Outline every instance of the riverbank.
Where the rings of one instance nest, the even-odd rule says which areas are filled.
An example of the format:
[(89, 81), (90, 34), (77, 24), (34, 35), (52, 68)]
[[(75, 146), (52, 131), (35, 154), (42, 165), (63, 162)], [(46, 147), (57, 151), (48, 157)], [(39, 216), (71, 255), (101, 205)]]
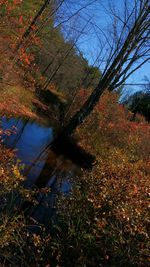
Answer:
[[(36, 95), (34, 91), (30, 89), (26, 89), (24, 86), (20, 85), (5, 85), (5, 86), (1, 84), (0, 89), (0, 114), (1, 116), (14, 117), (23, 117), (29, 119), (36, 120), (42, 122), (47, 122), (47, 120), (46, 115), (42, 115), (42, 110), (43, 108), (43, 112), (49, 109), (43, 103), (38, 100)], [(35, 104), (41, 107), (41, 114), (38, 113)]]
[(59, 123), (58, 116), (53, 112), (53, 108), (50, 104), (46, 104), (45, 102), (40, 100), (35, 92), (35, 89), (27, 88), (26, 88), (22, 85), (17, 85), (19, 86), (13, 85), (8, 85), (4, 87), (0, 86), (0, 117), (4, 116), (8, 118), (22, 118), (36, 122), (46, 126), (51, 126), (55, 128), (57, 130), (59, 127)]

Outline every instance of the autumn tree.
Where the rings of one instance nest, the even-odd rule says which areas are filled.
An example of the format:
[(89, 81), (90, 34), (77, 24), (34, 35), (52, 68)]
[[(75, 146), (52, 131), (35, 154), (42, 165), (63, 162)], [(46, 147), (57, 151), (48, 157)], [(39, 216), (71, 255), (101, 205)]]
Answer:
[[(13, 54), (15, 63), (25, 67), (25, 71), (24, 80), (28, 80), (33, 79), (40, 88), (45, 90), (54, 83), (58, 90), (63, 90), (63, 93), (70, 96), (74, 94), (74, 90), (80, 86), (82, 80), (84, 80), (83, 85), (85, 86), (90, 85), (94, 86), (94, 81), (91, 85), (91, 78), (94, 80), (94, 69), (93, 73), (89, 69), (87, 60), (85, 60), (78, 47), (77, 42), (83, 33), (83, 30), (78, 28), (71, 21), (71, 27), (68, 29), (62, 26), (71, 20), (78, 21), (80, 12), (97, 0), (88, 0), (83, 5), (82, 1), (78, 1), (76, 8), (71, 14), (63, 9), (66, 3), (71, 2), (70, 0), (65, 1), (61, 0), (55, 1), (50, 0), (48, 1), (40, 1), (28, 24), (17, 41), (17, 44)], [(19, 23), (23, 23), (26, 17), (24, 14), (28, 9), (33, 10), (33, 3), (28, 2), (28, 7), (23, 4), (19, 11), (20, 11)], [(85, 83), (85, 79), (83, 79), (86, 75), (92, 77), (88, 79), (90, 82)], [(88, 22), (85, 21), (85, 25), (83, 25), (83, 29), (85, 29)], [(73, 34), (73, 26), (75, 30)]]
[(118, 14), (112, 6), (110, 13), (113, 17), (114, 21), (113, 27), (111, 35), (109, 31), (105, 36), (104, 34), (106, 47), (109, 48), (106, 53), (105, 46), (103, 42), (102, 54), (105, 53), (105, 65), (101, 77), (97, 86), (87, 100), (83, 105), (68, 122), (63, 130), (64, 135), (69, 135), (73, 133), (75, 129), (79, 126), (92, 111), (96, 105), (104, 91), (108, 89), (113, 90), (121, 86), (126, 80), (129, 77), (138, 69), (149, 60), (149, 50), (150, 52), (149, 43), (150, 25), (149, 14), (150, 8), (148, 0), (143, 0), (133, 1), (131, 8), (128, 0), (124, 0), (124, 14)]

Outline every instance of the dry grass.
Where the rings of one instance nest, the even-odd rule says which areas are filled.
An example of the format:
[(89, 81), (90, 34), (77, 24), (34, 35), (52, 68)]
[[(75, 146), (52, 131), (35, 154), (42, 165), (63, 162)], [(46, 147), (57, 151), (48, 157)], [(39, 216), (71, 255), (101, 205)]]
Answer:
[(28, 117), (34, 119), (38, 118), (34, 111), (33, 101), (34, 95), (34, 93), (30, 91), (30, 90), (20, 86), (11, 86), (7, 85), (3, 89), (1, 85), (0, 102), (0, 114), (3, 115), (21, 116)]

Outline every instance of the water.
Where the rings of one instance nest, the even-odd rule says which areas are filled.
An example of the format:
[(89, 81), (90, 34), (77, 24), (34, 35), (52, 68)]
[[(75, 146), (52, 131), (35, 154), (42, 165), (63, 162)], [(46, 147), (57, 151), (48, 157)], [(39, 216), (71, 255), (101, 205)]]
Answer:
[[(54, 136), (54, 133), (52, 128), (43, 126), (31, 121), (27, 120), (12, 118), (8, 119), (4, 116), (1, 121), (1, 125), (4, 132), (5, 132), (2, 137), (6, 146), (10, 148), (16, 149), (16, 155), (21, 161), (25, 166), (24, 170), (24, 174), (30, 167), (30, 171), (27, 176), (28, 176), (28, 185), (30, 185), (34, 184), (36, 180), (39, 176), (44, 166), (48, 153), (45, 149), (52, 141)], [(43, 153), (38, 161), (37, 159), (41, 153)], [(32, 166), (34, 162), (36, 162), (35, 166)], [(6, 135), (9, 134), (10, 131), (10, 135)]]
[(31, 121), (20, 118), (11, 118), (1, 117), (1, 127), (4, 133), (1, 137), (3, 140), (4, 144), (8, 147), (16, 150), (16, 158), (20, 159), (22, 164), (24, 164), (23, 174), (26, 175), (25, 186), (30, 188), (35, 185), (41, 188), (46, 186), (51, 188), (51, 193), (45, 195), (44, 193), (40, 193), (36, 196), (39, 203), (35, 207), (30, 210), (30, 216), (40, 224), (46, 224), (49, 219), (51, 218), (54, 213), (56, 201), (56, 196), (59, 191), (66, 194), (70, 193), (72, 188), (72, 184), (69, 180), (69, 178), (74, 176), (75, 167), (69, 160), (65, 159), (61, 156), (55, 155), (50, 149), (46, 149), (54, 139), (54, 132), (53, 128), (44, 126)]

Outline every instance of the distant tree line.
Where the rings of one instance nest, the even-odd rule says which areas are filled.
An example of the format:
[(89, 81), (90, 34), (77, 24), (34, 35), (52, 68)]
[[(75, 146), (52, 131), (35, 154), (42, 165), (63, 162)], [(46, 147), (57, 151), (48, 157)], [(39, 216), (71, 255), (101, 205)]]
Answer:
[[(17, 2), (9, 0), (4, 0), (2, 4), (0, 13), (1, 17), (1, 21), (5, 26), (8, 21), (8, 26), (10, 41), (14, 51), (13, 52), (13, 58), (16, 63), (25, 67), (25, 74), (23, 78), (30, 81), (29, 77), (33, 77), (36, 83), (42, 77), (40, 84), (41, 89), (47, 89), (52, 84), (65, 95), (72, 96), (82, 87), (86, 88), (88, 87), (95, 88), (99, 80), (101, 75), (99, 67), (91, 66), (78, 48), (78, 42), (86, 27), (86, 23), (79, 29), (74, 31), (73, 29), (65, 30), (63, 28), (63, 22), (59, 23), (59, 11), (64, 3), (64, 0), (59, 0), (19, 1)], [(85, 2), (85, 7), (92, 1), (90, 0)], [(13, 31), (9, 30), (13, 27)]]
[(131, 96), (129, 98), (126, 103), (126, 104), (128, 107), (133, 113), (133, 118), (131, 119), (135, 119), (137, 113), (138, 113), (142, 115), (150, 122), (150, 92), (139, 91), (137, 92)]
[(42, 47), (39, 51), (36, 58), (37, 63), (40, 69), (41, 74), (45, 77), (44, 90), (50, 83), (54, 83), (58, 89), (65, 91), (72, 95), (75, 89), (82, 87), (86, 88), (90, 86), (90, 87), (95, 88), (100, 78), (101, 74), (99, 68), (94, 66), (90, 66), (87, 60), (83, 56), (81, 52), (77, 48), (75, 40), (65, 40), (65, 39), (61, 30), (61, 27), (57, 28), (54, 27), (54, 20), (51, 20), (51, 25), (49, 25), (49, 29), (46, 34), (46, 28), (40, 37), (43, 43)]

